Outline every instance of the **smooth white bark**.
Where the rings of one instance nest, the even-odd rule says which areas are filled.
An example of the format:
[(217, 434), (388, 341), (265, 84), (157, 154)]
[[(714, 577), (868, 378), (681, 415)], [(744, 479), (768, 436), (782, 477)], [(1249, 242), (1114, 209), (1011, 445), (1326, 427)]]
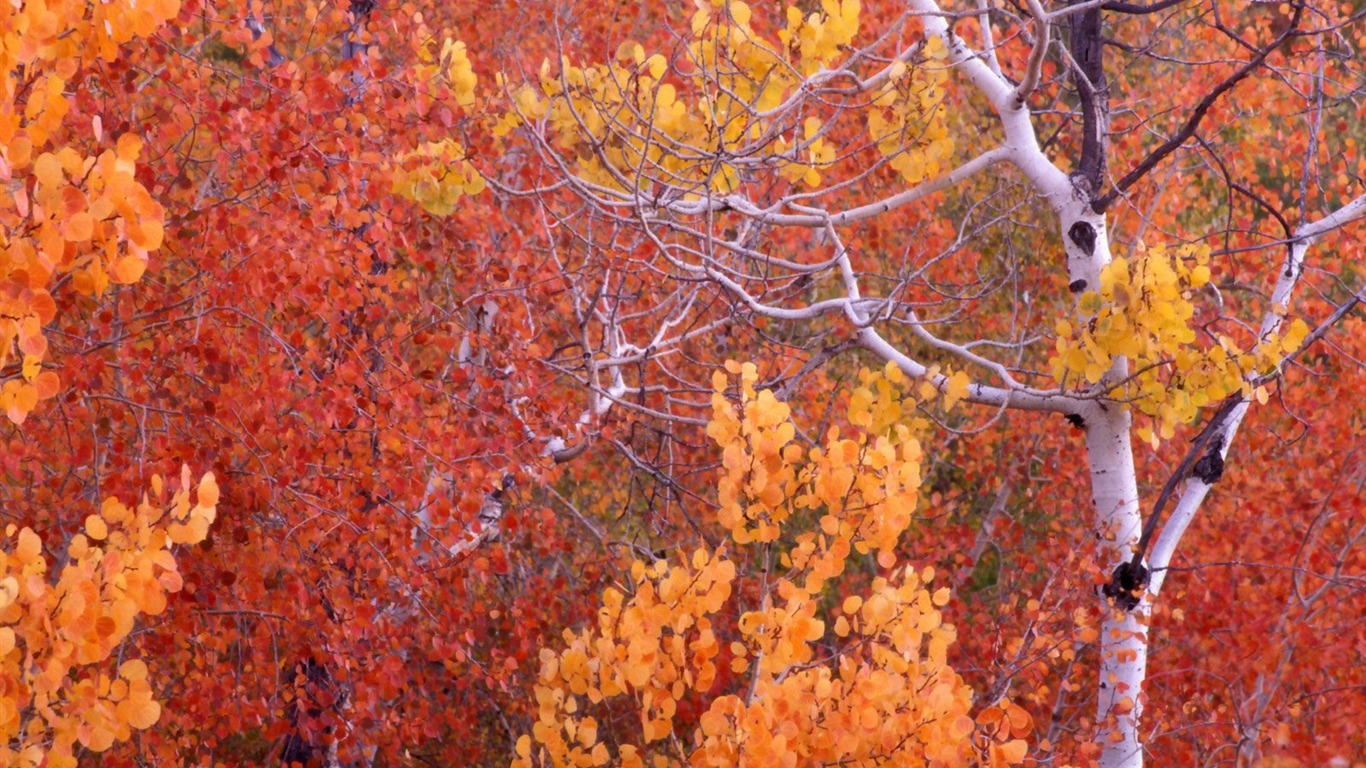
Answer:
[[(1064, 244), (1069, 281), (1075, 294), (1098, 285), (1100, 272), (1111, 259), (1105, 218), (1091, 209), (1089, 195), (1048, 159), (1039, 146), (1024, 98), (1028, 93), (1030, 77), (1016, 88), (954, 34), (935, 3), (919, 0), (912, 5), (923, 15), (927, 35), (939, 36), (948, 48), (950, 60), (989, 99), (1004, 128), (1011, 161), (1028, 178), (1056, 212)], [(1119, 405), (1106, 406), (1088, 402), (1075, 409), (1085, 422), (1087, 452), (1094, 506), (1093, 530), (1099, 541), (1102, 564), (1107, 573), (1130, 558), (1142, 525), (1130, 436), (1131, 414)], [(1145, 605), (1133, 611), (1109, 610), (1109, 601), (1101, 635), (1101, 687), (1097, 711), (1103, 749), (1100, 762), (1103, 768), (1137, 768), (1142, 765), (1142, 752), (1138, 737), (1138, 724), (1142, 709), (1141, 688), (1146, 673), (1148, 611)], [(1118, 359), (1105, 380), (1118, 381), (1127, 374), (1126, 362)]]
[[(1366, 195), (1362, 195), (1332, 213), (1298, 228), (1272, 293), (1270, 306), (1264, 316), (1259, 332), (1259, 347), (1273, 338), (1279, 330), (1299, 279), (1303, 272), (1308, 251), (1317, 238), (1366, 216)], [(1147, 602), (1159, 594), (1180, 540), (1213, 486), (1196, 476), (1185, 480), (1181, 494), (1169, 519), (1163, 526), (1148, 556), (1147, 563), (1152, 573)], [(1250, 401), (1244, 400), (1235, 406), (1210, 440), (1218, 440), (1221, 457), (1226, 459), (1231, 444), (1250, 406)]]
[[(1131, 558), (1143, 525), (1132, 450), (1130, 410), (1118, 404), (1091, 403), (1081, 414), (1084, 422), (1089, 475), (1093, 500), (1093, 532), (1097, 540), (1099, 563), (1107, 576)], [(1097, 705), (1098, 737), (1102, 743), (1101, 768), (1140, 768), (1143, 755), (1137, 732), (1142, 710), (1141, 690), (1146, 674), (1149, 608), (1144, 604), (1129, 612), (1113, 605), (1107, 597), (1099, 596), (1104, 613), (1100, 638), (1100, 672)], [(1081, 191), (1059, 207), (1060, 226), (1066, 250), (1069, 278), (1076, 294), (1099, 285), (1100, 270), (1111, 261), (1105, 217), (1093, 212)], [(1117, 359), (1101, 383), (1124, 380), (1128, 373), (1127, 360)]]
[[(1066, 267), (1074, 294), (1099, 285), (1100, 270), (1111, 260), (1105, 217), (1091, 209), (1089, 194), (1051, 162), (1040, 148), (1024, 97), (1028, 89), (1015, 87), (953, 33), (944, 15), (932, 0), (914, 0), (913, 7), (922, 15), (927, 35), (941, 37), (949, 53), (949, 59), (994, 106), (1005, 132), (1011, 160), (1056, 212), (1066, 253)], [(1094, 507), (1093, 530), (1098, 539), (1101, 559), (1107, 574), (1130, 558), (1142, 525), (1130, 435), (1131, 415), (1121, 406), (1084, 402), (1074, 412), (1083, 418)], [(1101, 687), (1097, 711), (1102, 745), (1101, 768), (1140, 768), (1142, 752), (1138, 737), (1142, 684), (1146, 673), (1148, 608), (1142, 605), (1134, 611), (1109, 610), (1109, 601), (1101, 635)], [(1120, 381), (1127, 373), (1127, 363), (1120, 358), (1108, 373), (1105, 381)]]
[[(1103, 768), (1142, 766), (1142, 752), (1138, 737), (1138, 725), (1142, 710), (1141, 691), (1146, 672), (1149, 609), (1144, 604), (1131, 611), (1121, 609), (1102, 596), (1103, 617), (1100, 641), (1100, 673), (1097, 712), (1102, 748), (1100, 764)], [(1129, 410), (1114, 406), (1095, 409), (1086, 421), (1087, 450), (1095, 513), (1095, 527), (1102, 565), (1107, 575), (1131, 558), (1142, 524), (1130, 437), (1131, 417)]]

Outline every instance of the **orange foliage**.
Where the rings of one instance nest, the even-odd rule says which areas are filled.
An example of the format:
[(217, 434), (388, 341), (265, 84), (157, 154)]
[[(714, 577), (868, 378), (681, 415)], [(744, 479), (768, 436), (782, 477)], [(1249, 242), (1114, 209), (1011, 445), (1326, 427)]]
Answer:
[(178, 11), (178, 0), (95, 2), (75, 0), (71, 2), (10, 4), (0, 11), (0, 27), (7, 35), (0, 49), (0, 182), (6, 186), (6, 202), (0, 205), (0, 370), (12, 360), (21, 362), (20, 375), (0, 377), (0, 408), (13, 423), (22, 423), (39, 402), (54, 397), (60, 388), (57, 373), (43, 369), (49, 346), (43, 327), (53, 320), (57, 309), (50, 290), (55, 282), (70, 277), (74, 290), (85, 295), (102, 295), (110, 284), (136, 283), (147, 269), (148, 253), (162, 246), (163, 210), (133, 176), (142, 141), (132, 134), (121, 135), (109, 150), (92, 151), (106, 140), (99, 116), (73, 137), (63, 127), (71, 108), (67, 90), (80, 79), (86, 66), (115, 59), (120, 43), (148, 35)]
[[(987, 762), (1088, 765), (1094, 759), (1098, 568), (1076, 430), (1061, 418), (963, 407), (970, 379), (903, 324), (909, 306), (950, 339), (1005, 339), (975, 348), (1032, 385), (1073, 387), (1119, 351), (1153, 365), (1127, 385), (1157, 438), (1136, 450), (1145, 504), (1175, 466), (1200, 411), (1233, 390), (1230, 368), (1275, 369), (1246, 355), (1287, 235), (1267, 206), (1292, 222), (1360, 192), (1359, 4), (1317, 3), (1322, 33), (1293, 38), (1210, 114), (1200, 136), (1110, 209), (1111, 245), (1134, 273), (1155, 254), (1190, 254), (1153, 282), (1113, 273), (1079, 317), (1059, 267), (1059, 237), (1012, 172), (987, 172), (897, 211), (837, 230), (867, 292), (903, 302), (880, 321), (895, 346), (921, 349), (947, 380), (939, 393), (858, 372), (871, 358), (852, 350), (861, 325), (837, 311), (794, 325), (692, 289), (700, 279), (663, 260), (633, 207), (595, 216), (558, 183), (563, 167), (597, 180), (608, 197), (634, 188), (610, 167), (645, 160), (660, 196), (695, 202), (724, 191), (855, 208), (900, 192), (1002, 142), (995, 118), (929, 41), (898, 65), (873, 48), (862, 66), (886, 87), (858, 101), (795, 86), (875, 40), (917, 46), (921, 23), (898, 2), (699, 3), (372, 3), (47, 0), (0, 7), (0, 505), (8, 527), (0, 712), (12, 755), (105, 764), (261, 765), (332, 760), (392, 765), (505, 765), (525, 732), (523, 760), (607, 749), (607, 762), (755, 754), (754, 761), (878, 754), (881, 720), (927, 713), (927, 737), (905, 745)], [(1245, 748), (1248, 763), (1322, 765), (1361, 758), (1361, 541), (1364, 323), (1349, 313), (1338, 330), (1252, 393), (1268, 402), (1245, 426), (1226, 475), (1187, 534), (1153, 620), (1154, 682), (1145, 693), (1151, 761), (1182, 766)], [(1118, 176), (1152, 150), (1269, 32), (1258, 16), (1187, 2), (1155, 15), (1105, 14), (1112, 40), (1111, 170)], [(823, 231), (759, 227), (720, 205), (665, 247), (759, 246), (804, 268), (831, 255)], [(1319, 320), (1360, 286), (1360, 227), (1319, 243), (1293, 316)], [(1044, 149), (1066, 167), (1080, 139), (1066, 62), (1050, 53), (1031, 101)], [(223, 499), (201, 485), (198, 514), (177, 500), (85, 513), (103, 497), (135, 498), (154, 469), (184, 461), (225, 478)], [(1001, 70), (1018, 74), (1037, 32), (1013, 3), (989, 17)], [(817, 303), (840, 291), (836, 280), (796, 278), (757, 284), (764, 300)], [(736, 170), (661, 144), (660, 138), (755, 150)], [(639, 136), (660, 124), (653, 147), (576, 131), (575, 113)], [(711, 373), (727, 357), (758, 359), (771, 382), (735, 367), (717, 404)], [(974, 47), (984, 31), (974, 3), (957, 3), (954, 28)], [(802, 104), (787, 117), (744, 118), (747, 97)], [(723, 84), (696, 63), (731, 66)], [(176, 568), (172, 544), (196, 545)]]
[(162, 479), (152, 478), (154, 502), (145, 497), (134, 509), (110, 496), (97, 513), (85, 518), (84, 532), (73, 537), (60, 570), (51, 574), (40, 537), (29, 528), (7, 527), (5, 549), (0, 551), (0, 763), (12, 766), (75, 766), (77, 744), (97, 753), (130, 738), (133, 729), (144, 730), (158, 722), (162, 708), (153, 696), (146, 662), (133, 658), (110, 664), (111, 657), (129, 638), (140, 616), (160, 616), (167, 607), (167, 596), (181, 590), (183, 581), (171, 549), (176, 544), (191, 545), (203, 541), (215, 516), (219, 491), (212, 472), (200, 480), (191, 505), (190, 476), (187, 466), (168, 506), (161, 506)]
[[(724, 397), (729, 379), (718, 371), (709, 434), (724, 451), (718, 519), (738, 548), (732, 556), (729, 544), (695, 551), (678, 563), (633, 561), (628, 594), (608, 588), (593, 629), (564, 632), (565, 650), (541, 650), (533, 735), (519, 737), (514, 768), (536, 765), (624, 766), (653, 766), (1016, 765), (1024, 760), (1031, 723), (1027, 713), (1004, 699), (971, 718), (973, 693), (948, 664), (947, 653), (957, 634), (939, 611), (949, 601), (948, 587), (931, 591), (932, 568), (895, 567), (894, 542), (909, 525), (920, 485), (920, 447), (901, 418), (900, 373), (891, 366), (883, 376), (865, 373), (850, 405), (849, 421), (861, 428), (848, 438), (832, 427), (823, 447), (806, 450), (795, 444), (789, 409), (768, 390), (755, 391), (756, 366), (727, 365), (740, 379), (739, 411)], [(589, 710), (629, 696), (641, 729), (638, 742), (621, 741), (611, 750)], [(822, 602), (854, 553), (876, 552), (885, 574), (828, 609)], [(687, 697), (705, 700), (691, 737), (676, 724), (680, 702)], [(799, 510), (820, 527), (782, 540)], [(727, 692), (714, 693), (724, 652), (732, 673)], [(749, 587), (732, 609), (733, 593), (740, 582)]]

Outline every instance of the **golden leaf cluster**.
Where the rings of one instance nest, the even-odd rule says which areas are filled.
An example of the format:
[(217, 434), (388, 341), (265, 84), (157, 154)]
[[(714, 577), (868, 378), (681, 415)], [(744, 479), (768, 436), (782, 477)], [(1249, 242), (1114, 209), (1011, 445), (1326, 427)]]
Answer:
[[(40, 536), (32, 530), (10, 525), (0, 550), (0, 765), (57, 768), (76, 766), (76, 746), (99, 752), (130, 737), (133, 730), (150, 728), (159, 718), (161, 707), (153, 697), (146, 664), (136, 659), (123, 661), (114, 671), (106, 662), (131, 634), (140, 615), (160, 615), (167, 606), (167, 595), (181, 590), (182, 580), (170, 547), (203, 541), (215, 516), (219, 490), (212, 472), (200, 478), (192, 505), (188, 467), (181, 471), (181, 486), (167, 506), (144, 497), (136, 507), (128, 507), (111, 497), (85, 521), (84, 531), (71, 539), (62, 568), (53, 580)], [(153, 496), (162, 496), (162, 479), (153, 477)]]
[[(864, 373), (846, 411), (852, 435), (831, 427), (822, 445), (807, 449), (797, 443), (789, 409), (768, 390), (756, 390), (757, 369), (731, 362), (716, 374), (710, 435), (723, 451), (718, 518), (731, 540), (677, 561), (633, 562), (628, 588), (606, 590), (595, 627), (564, 633), (562, 650), (542, 649), (535, 725), (517, 741), (514, 768), (537, 766), (758, 766), (1013, 765), (1023, 762), (1031, 723), (1026, 712), (1005, 701), (971, 717), (972, 692), (946, 661), (956, 631), (942, 617), (950, 591), (932, 587), (933, 569), (898, 566), (894, 552), (897, 538), (911, 524), (918, 497), (921, 458), (899, 369)], [(828, 593), (854, 553), (875, 553), (882, 572), (855, 595), (832, 601)], [(629, 707), (640, 729), (607, 729), (593, 713), (611, 705)], [(689, 733), (683, 732), (678, 712), (685, 699), (703, 706)], [(783, 537), (800, 520), (815, 520), (815, 529)], [(778, 570), (753, 569), (752, 563), (777, 558)], [(738, 406), (726, 397), (733, 379), (738, 386)]]
[(436, 142), (429, 142), (404, 155), (391, 171), (392, 192), (419, 204), (430, 213), (443, 216), (451, 214), (463, 196), (477, 194), (485, 189), (485, 181), (467, 160), (463, 146), (453, 140), (446, 139)]
[[(70, 109), (68, 93), (83, 66), (97, 60), (112, 61), (120, 44), (147, 35), (179, 11), (179, 0), (115, 0), (93, 4), (84, 0), (53, 0), (49, 2), (9, 3), (0, 8), (0, 29), (7, 30), (0, 43), (0, 183), (5, 190), (0, 207), (0, 370), (12, 360), (19, 360), (21, 373), (0, 383), (0, 408), (13, 423), (22, 423), (39, 402), (55, 395), (59, 385), (55, 372), (41, 370), (48, 352), (43, 327), (55, 317), (56, 305), (48, 289), (56, 277), (70, 274), (72, 287), (79, 293), (101, 295), (111, 283), (135, 283), (145, 271), (149, 253), (162, 245), (163, 209), (133, 176), (141, 144), (135, 135), (120, 136), (115, 147), (91, 156), (64, 141), (70, 138), (64, 123)], [(97, 116), (91, 130), (96, 145), (105, 139)]]
[[(554, 65), (546, 59), (531, 83), (514, 84), (504, 75), (495, 79), (511, 107), (490, 117), (488, 132), (500, 142), (518, 127), (528, 125), (562, 156), (570, 171), (585, 183), (610, 195), (628, 193), (663, 199), (692, 200), (737, 192), (751, 180), (768, 178), (773, 167), (790, 183), (816, 187), (841, 159), (838, 147), (850, 142), (849, 132), (810, 113), (809, 95), (822, 89), (820, 75), (848, 55), (859, 28), (859, 0), (824, 0), (809, 14), (790, 6), (774, 40), (751, 27), (752, 9), (742, 1), (698, 0), (685, 49), (669, 58), (633, 42), (622, 43), (611, 62), (581, 65), (564, 56)], [(859, 96), (858, 108), (837, 110), (863, 116), (864, 143), (877, 149), (890, 167), (911, 183), (938, 174), (954, 148), (940, 111), (947, 71), (943, 47), (936, 38), (885, 65), (885, 71), (869, 74), (871, 92)], [(459, 107), (473, 105), (475, 78), (461, 43), (445, 40), (442, 47), (443, 70), (429, 52), (415, 74), (422, 82), (443, 71)], [(399, 192), (422, 203), (405, 182)]]
[(1193, 293), (1210, 282), (1209, 251), (1207, 246), (1186, 246), (1175, 248), (1156, 247), (1140, 251), (1132, 261), (1117, 257), (1101, 271), (1099, 289), (1087, 291), (1079, 298), (1076, 321), (1058, 320), (1056, 354), (1050, 359), (1054, 377), (1064, 385), (1091, 386), (1103, 381), (1117, 357), (1128, 358), (1131, 373), (1128, 379), (1109, 389), (1109, 396), (1128, 403), (1152, 422), (1138, 426), (1139, 437), (1155, 445), (1171, 438), (1177, 425), (1193, 421), (1199, 410), (1234, 394), (1264, 398), (1250, 380), (1276, 368), (1287, 353), (1295, 351), (1308, 333), (1308, 327), (1299, 319), (1290, 324), (1284, 336), (1265, 340), (1248, 352), (1229, 336), (1212, 332), (1198, 333)]

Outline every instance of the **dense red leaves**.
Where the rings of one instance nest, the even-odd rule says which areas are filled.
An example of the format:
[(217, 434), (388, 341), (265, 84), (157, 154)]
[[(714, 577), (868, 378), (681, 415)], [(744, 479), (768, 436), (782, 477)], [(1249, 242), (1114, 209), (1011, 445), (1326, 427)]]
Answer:
[[(537, 714), (527, 701), (547, 640), (587, 619), (596, 596), (632, 557), (698, 542), (714, 513), (698, 466), (718, 460), (701, 434), (707, 375), (728, 356), (762, 359), (765, 375), (782, 376), (852, 332), (838, 319), (793, 335), (767, 321), (706, 328), (734, 310), (720, 303), (699, 308), (698, 334), (666, 362), (674, 378), (640, 395), (641, 417), (620, 409), (585, 426), (595, 401), (580, 388), (602, 331), (572, 300), (569, 283), (616, 302), (636, 336), (663, 317), (625, 310), (664, 306), (673, 289), (648, 265), (650, 246), (628, 231), (587, 230), (562, 199), (461, 198), (444, 219), (394, 196), (391, 173), (427, 142), (454, 141), (492, 178), (525, 187), (546, 181), (534, 156), (500, 149), (470, 124), (456, 85), (412, 75), (442, 56), (441, 39), (464, 39), (475, 71), (533, 72), (565, 36), (601, 61), (627, 39), (665, 44), (691, 11), (664, 4), (580, 8), (554, 29), (550, 4), (187, 4), (180, 6), (78, 3), (83, 32), (100, 40), (75, 70), (7, 92), (6, 132), (23, 107), (45, 135), (21, 163), (11, 138), (0, 274), (0, 356), (10, 418), (0, 436), (5, 518), (63, 552), (102, 497), (133, 498), (152, 474), (182, 462), (216, 471), (224, 490), (209, 537), (178, 557), (182, 587), (128, 645), (153, 662), (147, 680), (164, 709), (156, 727), (106, 753), (105, 761), (238, 765), (373, 756), (377, 764), (504, 764)], [(1366, 328), (1351, 318), (1328, 350), (1291, 369), (1265, 412), (1251, 421), (1207, 513), (1193, 526), (1157, 617), (1149, 704), (1154, 762), (1188, 764), (1248, 741), (1307, 765), (1360, 756), (1362, 595), (1350, 578), (1362, 572), (1361, 406), (1341, 393), (1362, 391)], [(1095, 611), (1083, 461), (1065, 423), (1013, 414), (986, 431), (927, 442), (923, 513), (900, 539), (899, 555), (942, 566), (953, 588), (954, 665), (987, 700), (1007, 692), (1036, 722), (1032, 756), (1083, 765), (1093, 754)], [(1303, 103), (1266, 74), (1211, 113), (1221, 163), (1287, 214), (1350, 194), (1359, 167), (1360, 107), (1330, 98), (1307, 201), (1300, 201), (1301, 170), (1267, 162), (1310, 152)], [(1262, 207), (1233, 195), (1194, 151), (1114, 209), (1116, 242), (1195, 239), (1229, 218), (1232, 234), (1212, 260), (1228, 311), (1258, 303), (1248, 291), (1280, 254), (1237, 250), (1283, 234)], [(1019, 322), (1048, 330), (1068, 296), (1047, 263), (1057, 238), (1017, 208), (1008, 180), (988, 178), (967, 186), (1021, 223), (937, 261), (934, 288), (972, 295), (1008, 252), (1034, 304), (987, 293), (965, 302), (963, 320), (990, 334)], [(1191, 103), (1228, 73), (1235, 49), (1197, 22), (1177, 41), (1156, 17), (1126, 21), (1125, 34), (1163, 40), (1172, 56), (1138, 62), (1118, 76), (1113, 165), (1127, 169), (1151, 147), (1168, 98)], [(849, 239), (863, 269), (943, 250), (955, 240), (966, 198), (950, 198), (859, 229)], [(831, 388), (849, 383), (858, 365), (837, 356), (791, 386), (801, 423), (819, 423)], [(506, 474), (515, 478), (497, 539), (460, 558), (451, 557)], [(1324, 303), (1342, 298), (1329, 275), (1349, 275), (1362, 236), (1346, 232), (1317, 266)], [(961, 144), (989, 137), (968, 96), (950, 91), (946, 121)], [(543, 449), (589, 438), (596, 446), (567, 467), (552, 467)], [(889, 174), (847, 191), (851, 204), (873, 199), (900, 183)], [(1297, 41), (1284, 52), (1299, 73), (1314, 71), (1316, 51)], [(1167, 456), (1139, 453), (1150, 487), (1166, 480)], [(1002, 64), (1014, 67), (1025, 51), (1016, 37), (1003, 35)], [(37, 47), (2, 63), (32, 78)], [(871, 29), (898, 9), (869, 2), (863, 23)], [(176, 15), (149, 39), (108, 47), (151, 32), (146, 14)], [(102, 37), (96, 20), (114, 12), (127, 21)], [(1063, 157), (1076, 133), (1058, 116), (1058, 136)], [(959, 409), (949, 423), (972, 428), (980, 415)], [(908, 299), (932, 300), (936, 292), (915, 284)], [(1321, 318), (1329, 307), (1311, 301), (1300, 314)], [(679, 708), (679, 720), (693, 724), (703, 710)], [(600, 723), (604, 739), (630, 717)], [(667, 405), (680, 421), (650, 418)]]

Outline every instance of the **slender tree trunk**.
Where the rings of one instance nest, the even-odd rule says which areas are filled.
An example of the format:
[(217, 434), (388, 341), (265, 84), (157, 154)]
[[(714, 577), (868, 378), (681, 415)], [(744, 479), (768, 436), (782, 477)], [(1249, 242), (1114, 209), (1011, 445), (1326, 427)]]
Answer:
[[(1092, 530), (1097, 542), (1099, 563), (1107, 577), (1130, 559), (1142, 527), (1142, 522), (1131, 441), (1131, 414), (1127, 408), (1093, 401), (1080, 416), (1085, 433), (1094, 513)], [(1145, 600), (1129, 611), (1099, 593), (1105, 617), (1101, 629), (1101, 662), (1097, 709), (1102, 768), (1137, 768), (1142, 765), (1142, 752), (1138, 739), (1138, 723), (1142, 707), (1141, 690), (1146, 668), (1149, 605)], [(1086, 291), (1100, 289), (1100, 272), (1111, 260), (1105, 216), (1092, 208), (1093, 189), (1090, 181), (1080, 174), (1073, 176), (1073, 199), (1055, 205), (1059, 213), (1071, 290), (1076, 297)], [(1119, 358), (1101, 383), (1122, 381), (1128, 374), (1128, 362)]]
[[(1142, 708), (1141, 689), (1146, 672), (1149, 607), (1147, 600), (1130, 610), (1115, 604), (1107, 596), (1099, 595), (1105, 615), (1100, 631), (1101, 663), (1098, 687), (1098, 720), (1103, 751), (1100, 762), (1102, 768), (1137, 768), (1142, 765), (1142, 751), (1138, 739), (1138, 724)], [(1095, 509), (1094, 531), (1097, 536), (1102, 567), (1107, 575), (1130, 559), (1142, 525), (1130, 436), (1131, 417), (1128, 410), (1113, 406), (1095, 409), (1086, 424), (1088, 459)]]

